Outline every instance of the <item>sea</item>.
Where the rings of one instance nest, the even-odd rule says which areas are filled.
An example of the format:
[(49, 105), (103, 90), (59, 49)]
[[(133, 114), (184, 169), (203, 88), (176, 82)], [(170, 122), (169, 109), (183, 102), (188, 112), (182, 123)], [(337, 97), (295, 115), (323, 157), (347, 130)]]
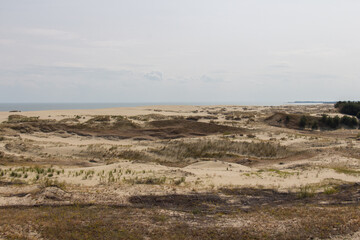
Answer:
[(229, 105), (252, 106), (276, 106), (292, 104), (314, 104), (329, 103), (327, 102), (138, 102), (134, 103), (128, 102), (130, 103), (0, 103), (0, 111), (22, 111), (20, 112), (29, 111), (56, 110), (62, 110), (85, 109), (101, 109), (108, 108), (125, 107), (129, 107), (163, 105), (193, 105), (197, 106), (208, 105)]

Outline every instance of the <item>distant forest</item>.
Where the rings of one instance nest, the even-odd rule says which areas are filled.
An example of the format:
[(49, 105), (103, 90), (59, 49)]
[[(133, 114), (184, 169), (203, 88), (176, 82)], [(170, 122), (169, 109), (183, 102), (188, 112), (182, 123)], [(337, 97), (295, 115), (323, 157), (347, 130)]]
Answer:
[(349, 115), (356, 116), (359, 120), (360, 118), (360, 103), (358, 100), (357, 102), (353, 101), (338, 101), (335, 105), (335, 109), (336, 107), (339, 111), (341, 113)]
[(341, 113), (345, 115), (340, 118), (339, 116), (332, 117), (325, 114), (320, 118), (307, 116), (303, 115), (299, 121), (299, 128), (311, 127), (313, 129), (324, 128), (337, 129), (341, 127), (355, 128), (359, 128), (360, 110), (360, 101), (339, 101), (335, 103), (335, 108)]

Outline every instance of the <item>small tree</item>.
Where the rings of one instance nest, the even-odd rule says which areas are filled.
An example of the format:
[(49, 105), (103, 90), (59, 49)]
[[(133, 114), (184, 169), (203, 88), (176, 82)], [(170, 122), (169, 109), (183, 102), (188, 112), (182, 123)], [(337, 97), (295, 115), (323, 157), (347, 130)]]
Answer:
[(299, 124), (300, 128), (305, 128), (305, 127), (307, 123), (307, 119), (305, 115), (303, 115), (300, 120)]
[(321, 120), (321, 122), (325, 124), (327, 121), (328, 116), (325, 114), (323, 114)]
[(339, 116), (335, 116), (333, 119), (333, 126), (331, 127), (335, 128), (338, 128), (340, 124), (340, 120)]
[(333, 122), (333, 118), (329, 117), (327, 117), (326, 121), (326, 125), (332, 128), (333, 128), (334, 123)]
[(318, 124), (315, 120), (315, 123), (314, 121), (311, 128), (313, 129), (311, 130), (314, 130), (318, 129)]
[(291, 118), (287, 115), (285, 119), (285, 123), (289, 123), (290, 119)]
[(353, 127), (358, 125), (358, 121), (356, 117), (352, 117), (351, 121), (352, 127)]

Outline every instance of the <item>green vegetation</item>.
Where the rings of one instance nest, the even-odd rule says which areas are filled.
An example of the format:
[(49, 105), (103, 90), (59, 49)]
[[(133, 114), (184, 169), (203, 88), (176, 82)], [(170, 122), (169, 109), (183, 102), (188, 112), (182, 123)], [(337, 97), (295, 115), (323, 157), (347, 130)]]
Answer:
[(286, 178), (295, 174), (296, 173), (291, 172), (283, 171), (276, 169), (268, 169), (267, 171), (271, 172), (276, 173), (279, 177)]
[(304, 115), (300, 118), (299, 127), (301, 128), (305, 128), (305, 127), (307, 123), (307, 119), (305, 115)]
[(315, 191), (313, 187), (308, 185), (306, 185), (301, 187), (299, 192), (298, 193), (298, 197), (301, 198), (307, 198), (315, 196)]
[(328, 186), (324, 189), (324, 193), (328, 195), (334, 194), (339, 192), (339, 188), (337, 188), (332, 186)]
[(357, 102), (353, 101), (339, 101), (335, 104), (335, 108), (339, 109), (339, 112), (350, 115), (355, 116), (359, 116), (360, 110), (360, 103), (358, 100)]
[(351, 128), (357, 127), (358, 125), (358, 121), (356, 117), (352, 117), (344, 116), (341, 118), (341, 123)]
[(334, 167), (336, 168), (332, 168), (338, 173), (341, 173), (349, 175), (359, 176), (360, 175), (360, 171), (359, 170), (355, 170), (342, 167)]
[(64, 190), (66, 189), (66, 185), (65, 182), (60, 182), (56, 180), (53, 180), (46, 178), (41, 182), (43, 188), (44, 187), (56, 187)]
[(314, 130), (320, 128), (318, 127), (326, 128), (337, 129), (341, 127), (341, 126), (345, 126), (349, 128), (355, 128), (357, 127), (359, 123), (356, 117), (343, 116), (343, 117), (336, 116), (332, 117), (325, 114), (323, 114), (321, 118), (312, 117), (303, 115), (300, 119), (299, 123), (299, 127), (301, 128), (310, 127)]

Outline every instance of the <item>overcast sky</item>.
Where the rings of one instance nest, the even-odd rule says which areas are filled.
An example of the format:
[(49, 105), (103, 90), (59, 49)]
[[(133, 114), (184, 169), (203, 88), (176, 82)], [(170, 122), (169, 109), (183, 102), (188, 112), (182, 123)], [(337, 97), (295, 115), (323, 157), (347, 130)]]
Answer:
[(143, 0), (0, 0), (0, 102), (233, 102), (252, 101), (267, 102), (301, 100), (359, 100), (360, 76), (360, 0)]

